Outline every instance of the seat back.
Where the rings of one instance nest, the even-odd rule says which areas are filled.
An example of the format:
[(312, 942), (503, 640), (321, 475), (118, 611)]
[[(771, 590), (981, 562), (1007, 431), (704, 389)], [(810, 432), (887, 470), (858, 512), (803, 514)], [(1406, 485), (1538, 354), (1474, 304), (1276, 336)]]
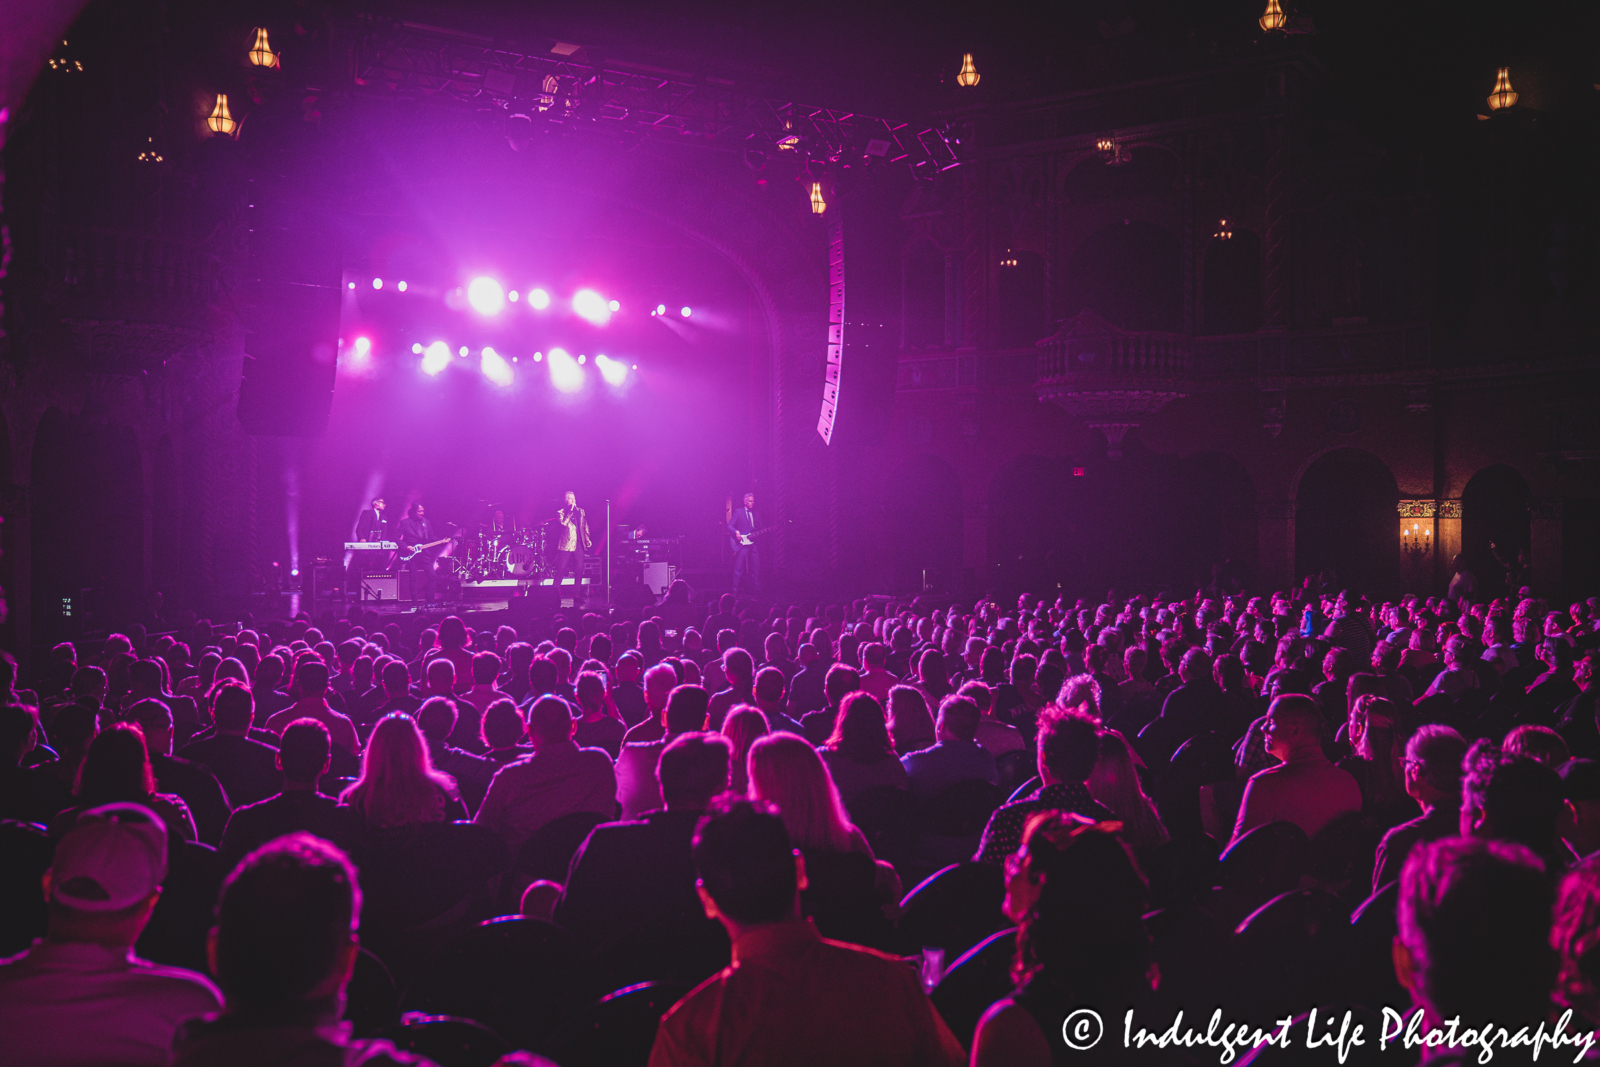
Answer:
[(549, 1044), (550, 1053), (564, 1067), (614, 1067), (618, 1065), (643, 1064), (649, 1059), (660, 1017), (692, 989), (688, 984), (665, 982), (644, 982), (619, 989), (603, 997), (558, 1031)]
[(5, 819), (0, 821), (0, 958), (23, 952), (35, 939), (45, 936), (48, 920), (48, 907), (40, 891), (41, 877), (51, 865), (54, 845), (44, 827), (31, 823)]
[(876, 856), (898, 865), (907, 862), (914, 856), (919, 831), (919, 819), (916, 804), (907, 791), (891, 786), (878, 786), (856, 795), (848, 806), (851, 819), (866, 836)]
[(962, 837), (980, 834), (991, 816), (1004, 800), (1004, 794), (999, 786), (981, 779), (965, 779), (948, 785), (929, 801), (922, 811), (922, 827), (925, 832), (951, 837)]
[(412, 1012), (406, 1014), (399, 1023), (384, 1029), (377, 1035), (391, 1042), (401, 1051), (419, 1055), (441, 1067), (490, 1067), (512, 1049), (507, 1041), (488, 1027), (469, 1018)]
[(998, 865), (968, 862), (950, 865), (934, 873), (910, 891), (902, 900), (899, 928), (905, 951), (914, 952), (925, 946), (942, 948), (950, 961), (993, 932), (1010, 925), (1000, 909), (1005, 894), (1003, 870)]

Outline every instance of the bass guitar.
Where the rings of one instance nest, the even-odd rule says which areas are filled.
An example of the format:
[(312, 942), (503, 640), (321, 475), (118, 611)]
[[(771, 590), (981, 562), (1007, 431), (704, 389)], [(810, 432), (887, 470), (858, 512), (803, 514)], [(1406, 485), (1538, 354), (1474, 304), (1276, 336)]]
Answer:
[(446, 544), (456, 539), (453, 535), (427, 543), (407, 546), (401, 550), (397, 558), (400, 563), (408, 562), (423, 551)]

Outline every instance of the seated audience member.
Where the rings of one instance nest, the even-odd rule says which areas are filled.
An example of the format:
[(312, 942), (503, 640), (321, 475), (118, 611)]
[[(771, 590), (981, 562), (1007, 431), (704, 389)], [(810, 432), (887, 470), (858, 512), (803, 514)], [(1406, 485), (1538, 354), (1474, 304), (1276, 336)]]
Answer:
[(219, 690), (214, 701), (215, 731), (211, 736), (189, 743), (178, 755), (204, 766), (217, 777), (232, 804), (239, 805), (253, 803), (277, 792), (282, 779), (277, 767), (275, 747), (249, 737), (254, 716), (254, 700), (250, 689), (238, 684), (226, 684)]
[(1534, 760), (1505, 753), (1485, 738), (1471, 745), (1463, 761), (1462, 796), (1458, 828), (1461, 836), (1473, 836), (1517, 843), (1531, 849), (1550, 870), (1556, 873), (1570, 865), (1573, 858), (1558, 836), (1564, 805), (1561, 779), (1555, 771)]
[(703, 687), (696, 685), (678, 685), (670, 691), (663, 711), (664, 737), (651, 742), (631, 742), (624, 745), (615, 766), (616, 802), (620, 807), (622, 820), (632, 820), (662, 804), (659, 786), (655, 776), (660, 755), (669, 741), (683, 733), (705, 730), (709, 695)]
[(12, 819), (24, 822), (47, 823), (54, 815), (71, 802), (69, 787), (49, 773), (51, 765), (29, 766), (41, 739), (37, 711), (33, 706), (11, 703), (0, 705), (0, 819)]
[(1202, 648), (1191, 648), (1182, 655), (1178, 671), (1181, 683), (1165, 697), (1158, 719), (1169, 724), (1168, 733), (1174, 740), (1174, 747), (1185, 739), (1203, 731), (1221, 729), (1227, 721), (1229, 709), (1227, 701), (1213, 677), (1211, 657)]
[(992, 755), (998, 757), (1009, 752), (1026, 750), (1028, 746), (1026, 740), (1017, 728), (994, 717), (993, 692), (981, 681), (970, 681), (963, 685), (957, 695), (972, 700), (982, 714), (974, 739)]
[(993, 756), (974, 740), (982, 716), (972, 699), (952, 694), (941, 702), (936, 729), (937, 742), (931, 747), (908, 753), (899, 760), (906, 769), (909, 790), (919, 804), (927, 804), (947, 787), (962, 781), (977, 779), (998, 785), (998, 774)]
[(308, 661), (297, 666), (295, 673), (295, 684), (299, 697), (293, 705), (274, 714), (266, 723), (266, 729), (280, 735), (289, 722), (305, 717), (316, 718), (328, 727), (333, 743), (353, 755), (360, 754), (361, 746), (354, 724), (348, 717), (332, 708), (327, 701), (328, 667), (320, 662)]
[(1120, 734), (1107, 730), (1100, 733), (1099, 755), (1087, 783), (1088, 790), (1094, 799), (1112, 812), (1115, 819), (1123, 823), (1122, 837), (1139, 857), (1146, 857), (1170, 838), (1153, 801), (1144, 792), (1131, 748)]
[[(890, 690), (896, 683), (896, 679), (885, 667), (887, 648), (880, 642), (869, 642), (858, 649), (862, 664), (861, 679), (861, 689), (870, 693), (882, 702), (888, 703)], [(981, 652), (982, 643), (981, 639), (978, 643)]]
[[(1423, 1033), (1451, 1019), (1518, 1022), (1532, 1026), (1545, 1021), (1550, 1011), (1551, 988), (1557, 973), (1556, 953), (1551, 947), (1552, 886), (1537, 857), (1524, 847), (1510, 842), (1463, 837), (1442, 839), (1418, 846), (1407, 860), (1401, 879), (1394, 961), (1397, 979), (1424, 1013)], [(1463, 1050), (1475, 1060), (1478, 1049)]]
[(1571, 754), (1562, 735), (1548, 726), (1522, 725), (1511, 729), (1502, 740), (1501, 747), (1506, 754), (1525, 757), (1557, 769), (1571, 758)]
[(377, 723), (362, 758), (361, 776), (341, 793), (339, 803), (351, 810), (356, 830), (388, 830), (412, 825), (465, 819), (467, 814), (453, 777), (433, 768), (426, 743), (414, 719), (402, 713), (392, 713)]
[[(509, 695), (497, 687), (496, 683), (503, 665), (500, 656), (493, 652), (480, 651), (471, 658), (470, 673), (472, 684), (458, 699), (458, 710), (464, 704), (475, 708), (478, 719), (490, 704)], [(464, 720), (472, 717), (463, 715)]]
[(800, 719), (803, 735), (816, 744), (821, 745), (826, 743), (830, 735), (836, 728), (838, 716), (844, 697), (859, 690), (859, 673), (850, 667), (836, 663), (828, 669), (824, 683), (825, 707), (809, 712)]
[(772, 732), (766, 714), (754, 707), (746, 705), (735, 707), (724, 721), (721, 732), (730, 745), (730, 778), (728, 790), (737, 795), (744, 795), (748, 785), (747, 762), (748, 750), (755, 740)]
[(891, 688), (887, 703), (882, 705), (886, 709), (890, 736), (894, 750), (898, 753), (909, 753), (929, 747), (938, 741), (934, 720), (929, 708), (927, 696), (920, 688), (907, 685), (897, 685)]
[(285, 730), (276, 759), (284, 780), (281, 793), (233, 811), (218, 849), (222, 870), (231, 870), (248, 853), (277, 838), (300, 830), (333, 842), (348, 842), (352, 827), (350, 809), (341, 807), (337, 799), (320, 793), (317, 785), (331, 762), (331, 741), (326, 727), (317, 719), (294, 720)]
[(1405, 743), (1397, 720), (1401, 710), (1386, 698), (1370, 695), (1357, 697), (1347, 716), (1352, 754), (1338, 761), (1337, 766), (1355, 779), (1362, 796), (1364, 813), (1385, 827), (1393, 826), (1416, 816), (1417, 808), (1406, 793), (1403, 763)]
[(783, 730), (803, 736), (803, 730), (798, 721), (789, 716), (786, 711), (787, 681), (782, 670), (768, 665), (757, 672), (753, 689), (755, 706), (762, 712), (773, 732)]
[(175, 747), (180, 747), (202, 727), (196, 703), (192, 698), (173, 695), (165, 690), (161, 664), (154, 660), (140, 660), (130, 664), (128, 669), (129, 693), (124, 707), (146, 699), (159, 700), (167, 706), (174, 721)]
[(434, 696), (428, 698), (416, 713), (419, 727), (423, 733), (433, 767), (455, 778), (463, 802), (470, 811), (477, 812), (498, 766), (484, 757), (456, 747), (448, 743), (458, 718), (457, 707), (453, 698)]
[(360, 1065), (364, 1067), (399, 1067), (430, 1062), (399, 1054), (386, 1041), (350, 1039), (348, 1026), (339, 1025), (347, 988), (358, 958), (361, 893), (354, 868), (338, 847), (304, 833), (277, 840), (249, 855), (224, 883), (208, 948), (212, 967), (226, 1000), (221, 1015), (191, 1023), (178, 1034), (175, 1063), (184, 1067), (233, 1067), (272, 1064)]
[(420, 700), (411, 694), (409, 669), (404, 661), (396, 659), (384, 664), (379, 676), (382, 686), (382, 698), (365, 716), (364, 729), (391, 712), (416, 713), (420, 706)]
[(898, 959), (857, 947), (823, 940), (800, 913), (800, 892), (806, 884), (805, 865), (777, 814), (758, 802), (736, 801), (706, 817), (693, 841), (693, 859), (699, 876), (698, 891), (707, 915), (721, 922), (732, 943), (732, 964), (696, 988), (662, 1017), (650, 1059), (651, 1067), (723, 1062), (731, 1048), (750, 1063), (828, 1064), (832, 1067), (915, 1065), (922, 1067), (965, 1064), (963, 1050), (926, 997), (914, 972)]
[(1561, 823), (1560, 836), (1577, 859), (1583, 860), (1600, 850), (1600, 762), (1586, 759), (1570, 759), (1557, 769), (1563, 786), (1564, 808)]
[(526, 722), (516, 704), (508, 697), (503, 697), (490, 705), (484, 711), (480, 727), (481, 737), (485, 750), (481, 759), (494, 769), (532, 754), (532, 747), (526, 743)]
[(1600, 975), (1596, 969), (1596, 948), (1600, 943), (1600, 857), (1590, 856), (1565, 874), (1558, 889), (1551, 934), (1551, 944), (1558, 956), (1558, 972), (1555, 984), (1555, 998), (1558, 1008), (1571, 1008), (1575, 1015), (1575, 1028), (1586, 1030), (1600, 1025)]
[(498, 833), (514, 858), (528, 838), (550, 821), (575, 812), (593, 812), (609, 817), (614, 813), (617, 784), (611, 758), (603, 750), (579, 747), (573, 740), (575, 723), (566, 700), (548, 695), (537, 699), (528, 712), (528, 732), (534, 754), (502, 767), (495, 775), (474, 821)]
[(1597, 653), (1591, 649), (1575, 660), (1573, 666), (1572, 681), (1579, 691), (1557, 707), (1554, 714), (1557, 731), (1563, 735), (1573, 756), (1585, 758), (1600, 758), (1600, 723), (1596, 723), (1600, 710), (1600, 679), (1596, 678), (1595, 668)]
[(52, 821), (52, 835), (57, 836), (69, 828), (78, 814), (87, 809), (115, 803), (130, 803), (144, 806), (155, 812), (166, 822), (169, 838), (196, 842), (197, 834), (189, 808), (181, 798), (173, 794), (158, 794), (143, 735), (136, 724), (116, 723), (96, 736), (89, 745), (74, 790), (74, 806), (63, 811)]
[(646, 717), (629, 728), (624, 738), (624, 744), (647, 743), (663, 740), (666, 736), (665, 713), (670, 695), (679, 682), (677, 673), (670, 663), (658, 663), (644, 673), (644, 696), (647, 712)]
[(87, 1064), (169, 1064), (174, 1033), (186, 1021), (218, 1010), (222, 999), (207, 979), (191, 971), (153, 964), (134, 955), (133, 949), (154, 910), (167, 869), (167, 829), (161, 816), (139, 805), (118, 803), (84, 810), (57, 845), (43, 888), (49, 907), (48, 933), (24, 952), (0, 963), (0, 1061), (33, 1067), (80, 1067)]
[(1067, 1046), (1063, 1021), (1080, 1005), (1110, 1003), (1130, 1007), (1149, 1000), (1152, 990), (1152, 951), (1141, 917), (1148, 899), (1146, 883), (1115, 833), (1079, 815), (1043, 810), (1029, 817), (1019, 851), (1008, 859), (1004, 913), (1018, 925), (1013, 967), (1014, 993), (988, 1008), (977, 1026), (970, 1063), (976, 1067), (1046, 1067), (1059, 1063), (1119, 1061), (1118, 1048), (1098, 1056)]
[(1527, 688), (1525, 696), (1517, 710), (1518, 721), (1553, 725), (1556, 721), (1556, 710), (1581, 693), (1576, 683), (1574, 649), (1569, 640), (1563, 635), (1540, 641), (1537, 650), (1538, 660), (1547, 668)]
[(1448, 726), (1429, 724), (1419, 728), (1407, 742), (1403, 761), (1405, 792), (1422, 808), (1422, 814), (1389, 829), (1380, 841), (1375, 852), (1372, 886), (1374, 892), (1400, 877), (1407, 857), (1417, 845), (1441, 838), (1454, 836), (1459, 832), (1462, 761), (1468, 745), (1458, 732)]
[(882, 705), (869, 694), (857, 691), (844, 697), (831, 735), (820, 749), (822, 757), (847, 806), (852, 799), (871, 789), (886, 786), (902, 789), (907, 787), (907, 770), (896, 757), (886, 724)]
[(746, 649), (736, 647), (728, 650), (722, 657), (722, 668), (728, 682), (728, 687), (712, 694), (708, 706), (708, 729), (715, 731), (720, 729), (727, 714), (734, 706), (753, 703), (755, 699), (753, 688), (755, 668), (753, 657)]
[(708, 931), (697, 895), (690, 847), (695, 828), (714, 798), (728, 790), (730, 745), (722, 736), (694, 731), (677, 736), (662, 752), (658, 771), (665, 808), (644, 813), (642, 820), (604, 823), (595, 828), (572, 858), (568, 876), (553, 918), (587, 945), (607, 944), (646, 964), (635, 977), (658, 977), (649, 965), (677, 968), (673, 950), (712, 947), (712, 963), (697, 974), (685, 974), (696, 981), (717, 968), (716, 951), (727, 952), (719, 932)]
[[(805, 715), (828, 707), (828, 701), (825, 692), (825, 676), (831, 664), (814, 641), (806, 641), (799, 646), (797, 657), (799, 668), (789, 679), (789, 713), (798, 721), (803, 722)], [(816, 639), (825, 643), (827, 638), (823, 635)]]
[(1454, 699), (1468, 691), (1479, 687), (1479, 679), (1473, 663), (1474, 643), (1459, 634), (1446, 639), (1443, 650), (1444, 669), (1436, 674), (1420, 699), (1441, 694)]
[(127, 709), (125, 717), (139, 726), (145, 736), (152, 769), (156, 777), (157, 791), (177, 795), (184, 801), (194, 819), (199, 841), (215, 846), (220, 840), (231, 810), (229, 801), (215, 775), (202, 765), (172, 755), (173, 722), (171, 713), (164, 702), (153, 698), (139, 701)]
[(1270, 706), (1265, 727), (1265, 749), (1282, 762), (1255, 773), (1246, 785), (1230, 844), (1258, 826), (1277, 821), (1294, 822), (1310, 837), (1340, 815), (1362, 810), (1362, 796), (1355, 778), (1328, 761), (1318, 740), (1323, 717), (1313, 698), (1307, 695), (1291, 694), (1276, 698)]
[(1000, 865), (1020, 847), (1027, 817), (1041, 810), (1056, 810), (1079, 813), (1097, 822), (1114, 818), (1113, 814), (1093, 798), (1086, 784), (1099, 758), (1100, 728), (1096, 718), (1072, 708), (1048, 707), (1041, 712), (1036, 740), (1037, 769), (1042, 785), (1025, 799), (1003, 805), (990, 817), (974, 860)]
[(575, 688), (578, 717), (573, 739), (580, 747), (603, 749), (614, 761), (618, 756), (627, 731), (622, 721), (611, 714), (608, 708), (605, 677), (599, 671), (588, 670), (579, 674)]

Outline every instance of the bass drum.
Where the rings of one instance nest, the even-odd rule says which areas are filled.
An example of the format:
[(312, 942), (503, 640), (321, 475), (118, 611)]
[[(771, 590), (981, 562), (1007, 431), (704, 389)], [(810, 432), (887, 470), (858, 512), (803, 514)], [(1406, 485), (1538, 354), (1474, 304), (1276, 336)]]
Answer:
[(524, 578), (532, 577), (539, 573), (541, 561), (537, 552), (530, 546), (518, 545), (510, 548), (506, 554), (506, 566), (511, 577)]

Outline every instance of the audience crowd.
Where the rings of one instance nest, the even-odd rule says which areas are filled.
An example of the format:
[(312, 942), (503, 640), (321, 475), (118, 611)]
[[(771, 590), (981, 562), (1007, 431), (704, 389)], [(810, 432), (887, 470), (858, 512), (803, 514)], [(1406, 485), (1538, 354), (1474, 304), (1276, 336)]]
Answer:
[(1086, 1053), (1069, 1050), (1061, 1023), (1075, 1008), (1253, 1019), (1262, 1022), (1337, 1003), (1378, 1025), (1381, 1009), (1535, 1025), (1571, 1009), (1577, 1031), (1600, 1027), (1600, 686), (1600, 600), (1370, 598), (1308, 582), (1277, 594), (962, 602), (876, 597), (833, 605), (771, 605), (725, 596), (697, 607), (681, 583), (658, 608), (474, 630), (467, 620), (367, 613), (122, 634), (56, 646), (27, 690), (0, 653), (0, 1016), (0, 1060), (32, 1064), (899, 1064), (1033, 1065), (1127, 1061), (1118, 1033)]

